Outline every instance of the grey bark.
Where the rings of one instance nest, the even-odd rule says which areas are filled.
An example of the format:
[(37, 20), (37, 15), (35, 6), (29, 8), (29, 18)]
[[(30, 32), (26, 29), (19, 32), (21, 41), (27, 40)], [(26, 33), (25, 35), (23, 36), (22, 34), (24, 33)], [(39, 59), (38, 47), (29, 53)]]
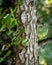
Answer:
[(20, 57), (22, 63), (25, 63), (25, 65), (39, 65), (38, 61), (39, 63), (38, 58), (38, 44), (37, 31), (37, 22), (36, 11), (35, 0), (26, 0), (24, 4), (21, 6), (20, 5), (21, 11), (22, 12), (20, 16), (21, 16), (21, 19), (23, 24), (25, 28), (26, 38), (30, 39), (29, 40), (27, 46), (26, 44), (26, 48), (23, 49), (21, 53), (19, 53), (19, 57)]

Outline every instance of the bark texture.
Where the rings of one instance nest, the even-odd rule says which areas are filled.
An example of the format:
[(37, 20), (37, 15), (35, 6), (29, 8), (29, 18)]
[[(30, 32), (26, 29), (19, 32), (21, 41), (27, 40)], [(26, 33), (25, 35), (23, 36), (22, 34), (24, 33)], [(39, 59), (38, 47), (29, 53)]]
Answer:
[(21, 53), (19, 53), (19, 56), (22, 63), (24, 63), (24, 65), (39, 65), (38, 60), (38, 44), (37, 31), (37, 22), (36, 11), (35, 0), (26, 0), (24, 4), (20, 6), (17, 12), (17, 14), (20, 9), (21, 13), (21, 14), (18, 15), (22, 17), (20, 17), (22, 24), (23, 22), (23, 24), (25, 28), (26, 38), (30, 39), (29, 40), (26, 46), (27, 47), (23, 49)]

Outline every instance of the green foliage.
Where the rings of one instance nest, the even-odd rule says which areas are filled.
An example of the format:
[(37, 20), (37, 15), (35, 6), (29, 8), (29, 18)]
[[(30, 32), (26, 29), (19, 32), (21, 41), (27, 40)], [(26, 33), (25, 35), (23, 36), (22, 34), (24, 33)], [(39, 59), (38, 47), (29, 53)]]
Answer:
[(20, 3), (20, 5), (24, 3), (25, 0), (20, 0), (19, 5)]
[(6, 57), (9, 57), (7, 56), (11, 55), (11, 50), (10, 50), (6, 53)]
[[(10, 9), (10, 13), (8, 13), (8, 9), (7, 8), (4, 12), (3, 9), (4, 8), (0, 7), (0, 42), (1, 46), (0, 53), (0, 63), (4, 61), (5, 61), (5, 59), (9, 57), (13, 51), (8, 49), (12, 48), (11, 47), (16, 45), (20, 43), (22, 43), (23, 39), (24, 41), (25, 36), (23, 36), (25, 30), (24, 29), (23, 25), (22, 24), (19, 28), (18, 19), (17, 17), (16, 19), (16, 13), (18, 6), (18, 4), (16, 7), (12, 9), (11, 7)], [(24, 0), (20, 0), (19, 4), (21, 4), (19, 5), (23, 4)], [(1, 45), (1, 43), (2, 43), (2, 44)], [(5, 53), (4, 54), (4, 52), (5, 52)]]
[(26, 46), (26, 45), (28, 41), (28, 39), (26, 38), (22, 40), (22, 45), (25, 46)]
[(0, 57), (0, 63), (4, 61), (3, 60), (6, 58), (4, 57)]
[(43, 44), (41, 48), (40, 46), (39, 53), (39, 60), (40, 64), (41, 64), (45, 65), (43, 64), (47, 63), (47, 65), (52, 65), (52, 41), (47, 41), (49, 42), (44, 43), (44, 46)]
[[(49, 38), (52, 38), (52, 13), (51, 15), (52, 7), (52, 3), (51, 5), (52, 1), (52, 0), (40, 0), (38, 1), (37, 2), (37, 16), (40, 22), (37, 26), (38, 28), (38, 39), (41, 40), (39, 41), (44, 40)], [(47, 41), (49, 42), (44, 43), (44, 45), (42, 45), (39, 49), (39, 61), (40, 65), (52, 65), (52, 41)], [(44, 42), (45, 41), (43, 41), (43, 42)]]
[(0, 57), (3, 53), (2, 50), (1, 52), (0, 50)]
[[(7, 54), (3, 56), (5, 57), (0, 57), (0, 63), (4, 61), (5, 58), (10, 56), (11, 54), (11, 50), (7, 50), (9, 51), (6, 53)], [(0, 56), (1, 55), (4, 53), (0, 52)]]
[[(49, 4), (46, 4), (46, 1), (48, 2), (48, 0), (41, 0), (39, 2), (38, 0), (37, 7), (37, 16), (41, 23), (51, 23), (52, 25), (52, 13), (51, 15), (52, 8), (51, 4), (52, 2), (49, 0)], [(50, 2), (51, 2), (51, 3), (50, 4)]]
[(38, 29), (38, 39), (41, 40), (49, 38), (52, 38), (52, 34), (51, 36), (52, 32), (52, 26), (47, 23), (45, 24), (39, 24), (37, 25)]

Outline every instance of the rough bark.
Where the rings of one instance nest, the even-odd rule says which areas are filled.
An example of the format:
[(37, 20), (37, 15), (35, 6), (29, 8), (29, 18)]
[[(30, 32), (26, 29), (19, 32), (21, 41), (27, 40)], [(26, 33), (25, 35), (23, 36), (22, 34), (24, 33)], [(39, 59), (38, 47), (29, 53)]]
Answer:
[(22, 63), (25, 63), (25, 65), (39, 65), (38, 60), (38, 44), (37, 31), (37, 22), (36, 11), (35, 0), (26, 0), (24, 4), (22, 6), (21, 5), (19, 10), (21, 11), (20, 17), (21, 16), (20, 18), (25, 28), (26, 38), (30, 39), (29, 40), (27, 46), (26, 44), (26, 48), (23, 49), (21, 53), (19, 53), (19, 57), (20, 57)]

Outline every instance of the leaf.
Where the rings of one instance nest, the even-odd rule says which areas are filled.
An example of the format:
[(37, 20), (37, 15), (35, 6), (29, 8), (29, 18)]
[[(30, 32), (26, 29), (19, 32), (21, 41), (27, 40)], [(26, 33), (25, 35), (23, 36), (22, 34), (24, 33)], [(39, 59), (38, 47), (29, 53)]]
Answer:
[[(18, 38), (14, 37), (14, 41), (10, 44), (13, 45), (15, 45), (19, 43), (20, 42), (20, 38)], [(15, 41), (15, 39), (16, 39), (16, 40)]]
[(1, 56), (3, 52), (1, 50), (0, 52), (0, 56)]
[(4, 61), (3, 60), (6, 58), (4, 57), (0, 57), (0, 63)]
[(3, 17), (6, 18), (7, 18), (8, 15), (9, 17), (9, 14), (7, 14)]
[(12, 31), (7, 31), (6, 33), (9, 37), (12, 33)]
[(20, 4), (19, 2), (20, 5), (24, 3), (24, 0), (20, 0)]
[(18, 6), (17, 6), (13, 9), (13, 13), (16, 13), (17, 9)]
[(2, 46), (2, 51), (6, 50), (5, 49), (5, 45)]
[(11, 14), (7, 14), (4, 16), (3, 23), (4, 24), (10, 24), (11, 20), (11, 16), (12, 18)]
[(9, 50), (6, 54), (7, 58), (11, 53), (11, 50)]
[(17, 24), (17, 20), (13, 18), (11, 18), (10, 28), (14, 28)]
[(18, 37), (17, 36), (15, 40), (14, 38), (14, 40), (11, 44), (11, 45), (15, 45), (20, 43), (21, 42), (23, 38)]
[(6, 25), (4, 25), (6, 24), (2, 25), (1, 29), (0, 27), (0, 32), (5, 31), (5, 29)]
[(28, 40), (27, 38), (25, 39), (23, 39), (22, 44), (23, 45), (25, 46), (27, 44)]

